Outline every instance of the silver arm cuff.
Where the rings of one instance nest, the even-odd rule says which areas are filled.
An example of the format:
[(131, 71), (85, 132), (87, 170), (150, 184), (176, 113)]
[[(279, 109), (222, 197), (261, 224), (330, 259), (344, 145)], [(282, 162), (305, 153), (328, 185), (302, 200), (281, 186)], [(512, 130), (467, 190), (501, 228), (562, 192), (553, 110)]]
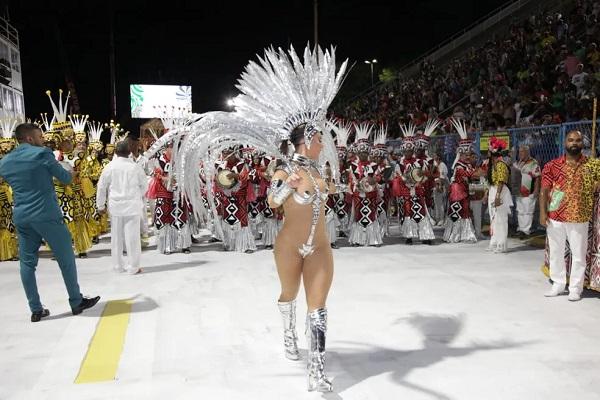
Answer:
[(292, 188), (283, 180), (272, 180), (270, 187), (270, 193), (272, 197), (272, 202), (280, 206), (284, 203), (289, 196), (296, 190)]

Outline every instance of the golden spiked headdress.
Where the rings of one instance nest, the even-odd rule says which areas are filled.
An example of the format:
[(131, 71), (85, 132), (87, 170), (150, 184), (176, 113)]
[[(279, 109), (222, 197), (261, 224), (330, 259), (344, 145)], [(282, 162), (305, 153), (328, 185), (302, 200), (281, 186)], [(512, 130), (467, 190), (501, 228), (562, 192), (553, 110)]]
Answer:
[(121, 128), (119, 123), (115, 123), (113, 119), (110, 122), (104, 125), (105, 129), (109, 129), (111, 134), (109, 143), (106, 144), (106, 154), (113, 154), (115, 150), (115, 146), (117, 142), (125, 138), (129, 132), (125, 132), (123, 128)]
[(68, 92), (65, 100), (64, 105), (62, 100), (63, 96), (63, 90), (59, 88), (59, 92), (58, 107), (51, 96), (51, 91), (47, 89), (46, 93), (50, 101), (54, 114), (53, 121), (51, 125), (52, 130), (60, 131), (62, 141), (63, 140), (68, 140), (72, 141), (74, 138), (74, 132), (70, 121), (67, 121), (68, 101), (70, 97), (70, 93)]
[(59, 144), (61, 140), (60, 132), (58, 130), (54, 130), (52, 126), (53, 126), (55, 119), (54, 115), (49, 121), (47, 113), (42, 113), (44, 114), (40, 114), (42, 123), (41, 121), (40, 127), (43, 133), (43, 139), (46, 144), (52, 143)]
[(103, 149), (104, 145), (101, 140), (101, 136), (104, 129), (102, 123), (94, 121), (88, 123), (89, 129), (89, 146), (90, 148), (99, 152)]
[(69, 115), (68, 117), (70, 121), (74, 131), (75, 135), (75, 143), (85, 143), (87, 139), (87, 134), (85, 130), (89, 116), (90, 115), (80, 115), (76, 114), (74, 115)]
[(0, 153), (7, 153), (14, 149), (16, 142), (13, 136), (15, 128), (19, 120), (13, 117), (5, 117), (0, 120), (0, 127), (1, 131), (0, 142)]

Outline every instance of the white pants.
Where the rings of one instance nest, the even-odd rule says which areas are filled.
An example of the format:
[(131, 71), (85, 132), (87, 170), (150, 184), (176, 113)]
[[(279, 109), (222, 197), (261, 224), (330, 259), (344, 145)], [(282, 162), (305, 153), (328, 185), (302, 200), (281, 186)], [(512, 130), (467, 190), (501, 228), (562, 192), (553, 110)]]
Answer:
[(144, 198), (141, 212), (140, 227), (141, 233), (144, 235), (149, 235), (148, 216), (146, 205), (146, 199)]
[[(140, 268), (141, 247), (140, 232), (140, 215), (133, 216), (111, 216), (111, 252), (113, 267), (118, 270), (123, 269), (130, 271), (135, 271)], [(128, 263), (125, 262), (123, 255), (124, 246), (127, 251), (128, 259)]]
[(473, 217), (473, 223), (476, 235), (478, 239), (481, 238), (482, 232), (481, 234), (482, 224), (482, 210), (483, 200), (470, 200), (470, 206)]
[(518, 231), (522, 232), (528, 235), (530, 233), (533, 221), (536, 203), (536, 198), (533, 196), (526, 197), (516, 197), (516, 206), (518, 222)]
[(437, 223), (444, 221), (446, 216), (447, 210), (447, 193), (445, 189), (443, 192), (439, 192), (435, 189), (433, 193), (434, 205), (434, 218)]
[(561, 222), (549, 219), (546, 228), (549, 247), (549, 257), (550, 277), (555, 284), (565, 285), (567, 281), (566, 276), (566, 267), (564, 258), (566, 241), (568, 238), (571, 252), (571, 264), (569, 288), (569, 292), (581, 293), (583, 290), (586, 266), (586, 255), (588, 243), (588, 223), (577, 223)]
[(508, 226), (508, 217), (511, 211), (512, 204), (512, 197), (508, 188), (504, 184), (500, 188), (501, 191), (500, 195), (501, 205), (497, 207), (494, 206), (495, 199), (497, 194), (498, 186), (492, 186), (489, 188), (488, 199), (488, 210), (490, 217), (490, 232), (491, 234), (489, 246), (489, 250), (504, 252), (507, 248)]

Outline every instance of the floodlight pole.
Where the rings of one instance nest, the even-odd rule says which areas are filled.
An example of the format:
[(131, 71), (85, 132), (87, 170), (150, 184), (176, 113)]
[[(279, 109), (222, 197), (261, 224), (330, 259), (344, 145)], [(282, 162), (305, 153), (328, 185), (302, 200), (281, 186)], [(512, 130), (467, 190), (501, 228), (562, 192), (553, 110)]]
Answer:
[(313, 20), (314, 26), (314, 46), (316, 47), (318, 44), (318, 0), (313, 0), (313, 12), (314, 22)]
[(111, 0), (109, 3), (109, 21), (110, 49), (109, 53), (110, 73), (110, 83), (111, 111), (111, 118), (116, 119), (117, 117), (116, 77), (115, 64), (115, 55), (114, 32), (114, 20), (113, 3)]

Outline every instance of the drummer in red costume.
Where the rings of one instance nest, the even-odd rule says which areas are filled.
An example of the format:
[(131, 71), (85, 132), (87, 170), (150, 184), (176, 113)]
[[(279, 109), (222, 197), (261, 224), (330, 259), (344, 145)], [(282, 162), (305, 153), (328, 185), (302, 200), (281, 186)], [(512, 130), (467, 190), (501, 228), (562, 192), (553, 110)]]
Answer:
[(424, 175), (428, 178), (424, 181), (425, 191), (425, 199), (429, 214), (433, 213), (433, 192), (435, 184), (435, 179), (439, 178), (439, 172), (435, 166), (434, 160), (428, 153), (430, 141), (430, 136), (435, 132), (441, 121), (429, 119), (426, 123), (423, 131), (417, 135), (415, 143), (415, 157), (421, 161)]
[[(335, 199), (334, 210), (337, 218), (338, 224), (339, 235), (346, 237), (351, 224), (350, 220), (352, 204), (352, 195), (348, 190), (347, 186), (350, 181), (349, 156), (347, 145), (349, 135), (352, 128), (352, 123), (348, 122), (339, 121), (331, 126), (335, 134), (337, 154), (338, 155), (340, 175), (340, 182), (346, 186), (346, 190), (339, 190), (334, 194), (329, 194)], [(334, 248), (337, 246), (331, 246)]]
[(359, 125), (355, 125), (356, 139), (354, 146), (354, 150), (358, 157), (350, 163), (350, 176), (351, 180), (350, 185), (352, 192), (352, 224), (351, 224), (349, 241), (352, 246), (374, 246), (379, 247), (383, 242), (381, 229), (379, 223), (377, 209), (377, 205), (379, 198), (375, 177), (376, 164), (369, 160), (369, 156), (371, 145), (369, 139), (373, 126), (367, 123), (363, 123)]
[(382, 232), (382, 237), (389, 235), (389, 218), (392, 216), (388, 215), (390, 210), (391, 192), (390, 184), (394, 174), (394, 170), (388, 159), (389, 154), (386, 143), (387, 137), (387, 126), (381, 124), (375, 135), (374, 146), (371, 152), (371, 158), (377, 165), (375, 173), (379, 194), (378, 205), (378, 216), (379, 222)]
[(217, 190), (219, 193), (221, 225), (223, 232), (223, 243), (226, 250), (249, 253), (253, 253), (256, 249), (255, 240), (249, 225), (248, 208), (249, 167), (240, 156), (240, 150), (237, 148), (231, 148), (223, 151), (223, 159), (217, 169), (218, 173), (217, 180)]
[(450, 119), (453, 125), (461, 137), (457, 151), (456, 159), (453, 165), (453, 172), (449, 192), (449, 204), (448, 215), (444, 235), (444, 241), (454, 243), (462, 242), (477, 243), (477, 238), (474, 229), (470, 207), (469, 188), (469, 181), (478, 175), (471, 162), (472, 148), (473, 144), (471, 139), (469, 139), (465, 123), (457, 119)]
[(412, 245), (414, 239), (421, 240), (422, 243), (432, 245), (435, 238), (433, 226), (426, 202), (427, 184), (427, 180), (431, 174), (428, 164), (424, 161), (419, 159), (414, 156), (415, 146), (415, 126), (411, 124), (407, 126), (400, 126), (404, 136), (402, 144), (404, 155), (399, 161), (398, 168), (401, 179), (399, 183), (400, 188), (399, 193), (399, 207), (401, 207), (402, 217), (401, 234), (406, 240), (406, 244)]

